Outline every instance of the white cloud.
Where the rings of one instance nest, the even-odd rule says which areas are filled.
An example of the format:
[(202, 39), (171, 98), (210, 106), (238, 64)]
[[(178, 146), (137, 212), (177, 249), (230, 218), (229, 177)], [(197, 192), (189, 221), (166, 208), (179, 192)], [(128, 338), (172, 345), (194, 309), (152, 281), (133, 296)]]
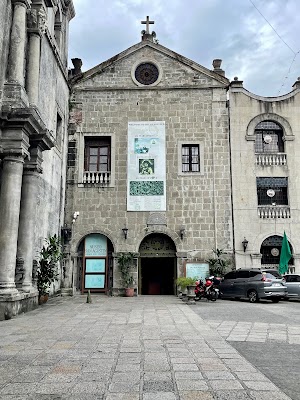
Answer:
[(70, 34), (70, 57), (79, 57), (83, 59), (84, 69), (89, 69), (140, 41), (140, 33), (144, 26), (140, 23), (148, 14), (156, 23), (150, 26), (150, 31), (155, 30), (161, 44), (209, 68), (214, 58), (222, 58), (226, 76), (230, 79), (237, 75), (244, 83), (244, 87), (257, 94), (275, 96), (281, 87), (281, 94), (288, 92), (300, 73), (300, 53), (296, 58), (287, 79), (285, 79), (294, 56), (283, 40), (296, 52), (300, 49), (299, 39), (300, 33), (300, 17), (298, 0), (251, 0), (283, 39), (280, 39), (271, 27), (249, 1), (233, 0), (201, 0), (153, 0), (149, 3), (142, 0), (73, 0), (77, 15), (71, 23)]

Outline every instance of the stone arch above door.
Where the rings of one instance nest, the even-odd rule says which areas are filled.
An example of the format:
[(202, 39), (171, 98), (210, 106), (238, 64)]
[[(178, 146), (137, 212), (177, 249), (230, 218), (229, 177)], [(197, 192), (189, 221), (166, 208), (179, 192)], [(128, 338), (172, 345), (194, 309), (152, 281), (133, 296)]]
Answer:
[(175, 244), (172, 239), (168, 236), (164, 234), (160, 233), (152, 233), (145, 237), (141, 243), (139, 249), (140, 257), (176, 257), (176, 248)]

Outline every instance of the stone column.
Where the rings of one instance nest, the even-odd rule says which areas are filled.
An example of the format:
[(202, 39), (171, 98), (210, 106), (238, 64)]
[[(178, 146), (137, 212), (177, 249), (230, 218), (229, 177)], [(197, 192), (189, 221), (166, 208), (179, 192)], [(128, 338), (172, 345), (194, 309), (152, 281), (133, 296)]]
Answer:
[(9, 66), (9, 81), (13, 81), (17, 82), (24, 87), (24, 70), (25, 56), (26, 34), (26, 17), (27, 9), (32, 1), (28, 0), (12, 0), (12, 4), (14, 4), (12, 27), (10, 41)]
[(0, 295), (13, 294), (18, 292), (15, 285), (15, 274), (17, 247), (19, 220), (20, 203), (21, 195), (22, 179), (24, 156), (20, 155), (8, 155), (4, 157), (3, 163), (2, 182), (0, 197), (0, 221), (1, 225), (0, 234)]
[(30, 105), (31, 104), (37, 105), (38, 101), (39, 74), (40, 68), (40, 44), (41, 40), (39, 34), (31, 33), (29, 37), (28, 63), (28, 68), (26, 80), (26, 89), (28, 96)]
[(26, 292), (31, 292), (36, 291), (32, 284), (33, 253), (34, 241), (34, 233), (36, 218), (36, 205), (39, 171), (36, 169), (31, 168), (25, 164), (24, 169), (22, 185), (21, 204), (19, 228), (17, 257), (23, 261), (24, 276), (23, 278), (22, 289)]
[(44, 133), (40, 133), (35, 139), (31, 136), (30, 141), (30, 158), (25, 162), (23, 175), (21, 199), (18, 239), (17, 257), (23, 265), (24, 274), (23, 275), (23, 281), (17, 286), (26, 292), (36, 292), (36, 288), (33, 287), (32, 276), (34, 252), (36, 217), (36, 208), (39, 180), (39, 176), (42, 172), (42, 160), (43, 162), (42, 152), (51, 148), (52, 144), (49, 142), (48, 133)]
[(28, 56), (28, 61), (26, 81), (26, 89), (29, 99), (30, 104), (37, 105), (38, 101), (39, 86), (40, 64), (41, 36), (45, 33), (46, 25), (46, 13), (44, 9), (41, 5), (33, 5), (31, 10), (28, 16), (28, 31), (29, 35)]

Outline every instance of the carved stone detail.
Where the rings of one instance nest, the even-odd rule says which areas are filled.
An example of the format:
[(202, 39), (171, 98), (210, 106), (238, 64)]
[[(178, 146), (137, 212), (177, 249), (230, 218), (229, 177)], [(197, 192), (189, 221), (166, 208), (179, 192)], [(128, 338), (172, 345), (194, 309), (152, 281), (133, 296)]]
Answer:
[(152, 225), (162, 225), (167, 226), (167, 221), (165, 213), (159, 212), (154, 212), (149, 214), (147, 222), (147, 226)]
[(44, 8), (44, 7), (39, 6), (39, 8), (32, 8), (28, 14), (27, 21), (28, 28), (29, 32), (36, 33), (42, 35), (46, 32), (47, 24), (46, 25), (47, 17), (46, 12)]

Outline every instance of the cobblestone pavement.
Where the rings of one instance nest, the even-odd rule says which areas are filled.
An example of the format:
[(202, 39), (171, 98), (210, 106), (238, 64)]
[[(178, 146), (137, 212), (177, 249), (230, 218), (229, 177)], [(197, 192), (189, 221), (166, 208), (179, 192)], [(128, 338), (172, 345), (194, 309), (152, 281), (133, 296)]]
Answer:
[[(44, 400), (56, 399), (89, 400), (93, 399), (114, 400), (230, 400), (286, 400), (291, 399), (226, 341), (221, 336), (217, 329), (222, 325), (210, 326), (198, 315), (194, 312), (196, 306), (190, 307), (174, 296), (141, 296), (133, 298), (116, 298), (101, 296), (92, 296), (93, 304), (86, 304), (84, 295), (71, 298), (54, 298), (36, 310), (8, 321), (0, 321), (0, 400)], [(245, 334), (246, 325), (241, 326), (236, 323), (228, 334), (237, 327)]]
[(228, 321), (217, 322), (213, 321), (207, 321), (208, 325), (212, 328), (217, 330), (220, 335), (225, 339), (229, 341), (265, 342), (274, 341), (291, 344), (300, 344), (300, 325), (294, 325), (290, 326), (286, 324), (256, 322), (252, 323), (250, 322)]
[(257, 369), (265, 375), (291, 398), (295, 400), (300, 400), (300, 301), (283, 301), (277, 304), (266, 301), (251, 305), (248, 301), (239, 301), (219, 300), (213, 304), (201, 301), (194, 309), (199, 316), (203, 318), (211, 328), (215, 330)]

